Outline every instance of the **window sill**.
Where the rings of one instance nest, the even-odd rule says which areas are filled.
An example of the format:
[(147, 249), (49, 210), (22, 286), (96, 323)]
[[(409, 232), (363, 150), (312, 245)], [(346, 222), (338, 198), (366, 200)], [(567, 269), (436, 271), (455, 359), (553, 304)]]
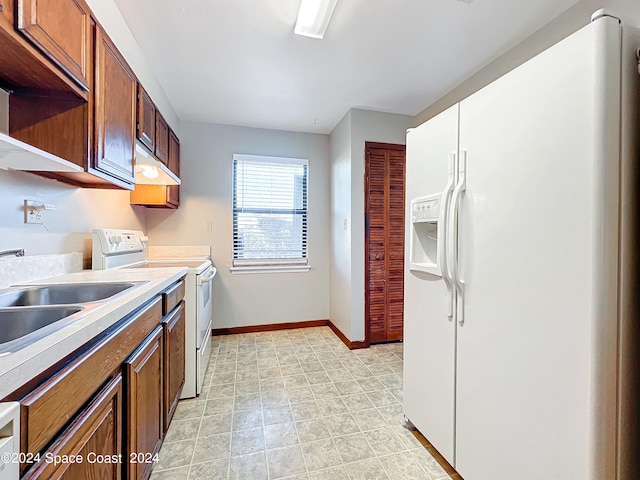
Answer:
[(233, 266), (229, 268), (232, 275), (241, 274), (287, 273), (297, 273), (310, 271), (311, 266), (307, 265), (277, 265), (259, 266), (256, 265), (252, 266)]

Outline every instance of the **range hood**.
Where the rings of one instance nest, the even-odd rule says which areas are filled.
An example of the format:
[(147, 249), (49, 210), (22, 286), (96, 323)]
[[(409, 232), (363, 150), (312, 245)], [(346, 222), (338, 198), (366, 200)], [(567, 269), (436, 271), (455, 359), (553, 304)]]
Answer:
[(159, 161), (146, 150), (143, 146), (136, 142), (136, 165), (135, 169), (136, 175), (136, 184), (151, 185), (180, 185), (181, 181), (166, 165)]
[(30, 171), (59, 172), (83, 172), (82, 167), (56, 156), (0, 132), (0, 169), (9, 170), (7, 169)]

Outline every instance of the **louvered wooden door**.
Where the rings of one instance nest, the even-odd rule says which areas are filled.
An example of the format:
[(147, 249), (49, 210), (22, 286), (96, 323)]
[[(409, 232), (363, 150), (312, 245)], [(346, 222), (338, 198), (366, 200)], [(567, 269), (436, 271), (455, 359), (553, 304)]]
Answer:
[(365, 329), (367, 343), (377, 343), (403, 339), (404, 245), (405, 173), (405, 146), (367, 142), (365, 148), (366, 161), (365, 172)]

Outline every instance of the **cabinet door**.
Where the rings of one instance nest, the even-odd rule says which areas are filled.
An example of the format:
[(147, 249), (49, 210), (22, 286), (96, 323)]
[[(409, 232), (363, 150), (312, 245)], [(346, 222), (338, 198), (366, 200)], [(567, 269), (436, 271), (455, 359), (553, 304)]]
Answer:
[(14, 6), (12, 0), (0, 0), (0, 28), (7, 29), (13, 28), (14, 23), (13, 19), (14, 11)]
[[(176, 135), (170, 130), (169, 141), (169, 163), (168, 165), (171, 171), (180, 177), (180, 144)], [(167, 203), (178, 208), (179, 204), (180, 185), (172, 185), (167, 187)]]
[(77, 82), (82, 86), (84, 90), (89, 90), (88, 76), (90, 71), (89, 54), (91, 29), (90, 24), (90, 12), (83, 0), (51, 0), (47, 1), (25, 0), (18, 0), (18, 29)]
[(82, 458), (82, 463), (42, 461), (24, 475), (22, 479), (49, 478), (60, 478), (68, 480), (89, 479), (119, 480), (121, 476), (123, 455), (121, 442), (122, 434), (122, 422), (121, 418), (122, 406), (122, 379), (119, 375), (112, 380), (97, 394), (89, 405), (42, 456), (43, 459), (48, 457), (67, 458)]
[(153, 152), (155, 147), (155, 122), (156, 108), (148, 94), (140, 84), (138, 84), (137, 105), (137, 138), (147, 147)]
[[(151, 472), (154, 457), (159, 451), (164, 433), (163, 420), (163, 351), (162, 326), (158, 325), (134, 353), (124, 363), (126, 378), (127, 444), (126, 450), (128, 465), (129, 479), (139, 480), (148, 478)], [(130, 461), (133, 454), (136, 461)]]
[(169, 150), (169, 136), (168, 125), (160, 113), (156, 110), (155, 124), (156, 128), (156, 143), (154, 152), (157, 158), (165, 164), (168, 164)]
[(168, 168), (179, 177), (180, 175), (180, 144), (178, 138), (172, 130), (169, 130), (169, 145), (168, 164)]
[(167, 430), (178, 403), (185, 380), (185, 315), (184, 302), (181, 302), (163, 322), (164, 342), (164, 429)]
[(134, 183), (136, 115), (136, 78), (132, 71), (110, 40), (100, 28), (96, 26), (95, 83), (95, 110), (96, 154), (94, 165), (95, 169), (130, 184)]
[(169, 207), (174, 208), (178, 208), (180, 201), (180, 185), (172, 185), (167, 187), (167, 203)]

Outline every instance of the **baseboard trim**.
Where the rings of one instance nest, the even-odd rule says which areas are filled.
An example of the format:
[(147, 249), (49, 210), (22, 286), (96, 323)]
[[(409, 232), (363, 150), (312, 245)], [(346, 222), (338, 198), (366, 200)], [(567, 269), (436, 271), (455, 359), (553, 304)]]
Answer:
[(291, 322), (274, 324), (256, 325), (250, 326), (234, 327), (215, 329), (212, 330), (212, 335), (225, 335), (271, 331), (291, 329), (326, 326), (331, 322), (327, 319), (321, 319), (319, 320), (315, 320), (295, 322)]
[(258, 325), (212, 329), (212, 336), (264, 332), (291, 329), (317, 327), (326, 326), (330, 327), (334, 334), (351, 350), (355, 349), (368, 348), (369, 344), (365, 341), (360, 341), (352, 342), (328, 319), (316, 320)]
[(355, 349), (368, 348), (369, 346), (365, 341), (351, 342), (329, 319), (328, 325), (337, 337), (351, 350)]

